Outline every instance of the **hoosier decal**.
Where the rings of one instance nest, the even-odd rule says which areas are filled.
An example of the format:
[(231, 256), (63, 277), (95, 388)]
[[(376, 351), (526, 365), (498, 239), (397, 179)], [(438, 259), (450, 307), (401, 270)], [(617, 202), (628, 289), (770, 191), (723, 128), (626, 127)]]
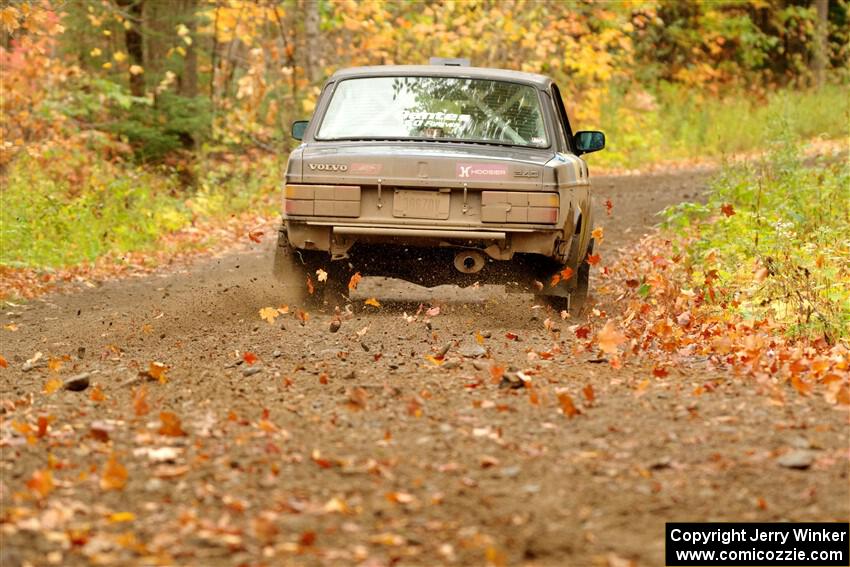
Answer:
[(456, 177), (463, 179), (486, 179), (504, 177), (508, 176), (508, 169), (506, 165), (498, 164), (488, 164), (484, 163), (470, 164), (458, 163), (456, 166)]

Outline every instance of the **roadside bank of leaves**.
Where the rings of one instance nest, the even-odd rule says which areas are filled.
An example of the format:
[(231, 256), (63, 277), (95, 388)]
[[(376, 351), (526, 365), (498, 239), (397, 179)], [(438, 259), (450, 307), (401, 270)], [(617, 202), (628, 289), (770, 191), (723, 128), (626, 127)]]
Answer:
[[(694, 237), (675, 236), (658, 232), (645, 237), (632, 250), (604, 272), (598, 288), (598, 322), (606, 319), (604, 309), (610, 309), (604, 326), (598, 325), (592, 343), (606, 354), (613, 366), (621, 365), (629, 358), (648, 358), (654, 362), (653, 375), (660, 379), (666, 377), (672, 368), (697, 361), (717, 370), (729, 369), (736, 375), (751, 379), (779, 402), (784, 401), (789, 385), (801, 395), (821, 395), (831, 404), (850, 405), (850, 350), (844, 340), (830, 344), (824, 337), (788, 337), (784, 323), (768, 315), (758, 318), (746, 317), (725, 298), (734, 295), (733, 290), (712, 278), (694, 284), (694, 270), (678, 250), (696, 245)], [(588, 336), (592, 330), (583, 325), (573, 329), (579, 338)], [(697, 387), (693, 394), (699, 395), (711, 389), (711, 384)]]
[[(755, 166), (728, 168), (716, 179), (706, 205), (687, 203), (666, 212), (670, 226), (646, 236), (612, 265), (604, 268), (597, 288), (599, 303), (588, 325), (573, 327), (579, 339), (595, 333), (592, 344), (606, 354), (615, 368), (631, 356), (654, 360), (654, 377), (664, 378), (671, 368), (683, 363), (703, 362), (710, 368), (731, 369), (734, 374), (752, 379), (781, 404), (790, 387), (801, 395), (821, 395), (831, 404), (850, 405), (850, 342), (850, 252), (846, 236), (850, 231), (846, 202), (850, 202), (850, 167), (846, 162), (804, 167), (786, 139), (777, 144), (769, 159)], [(695, 389), (696, 396), (712, 386), (708, 384)]]

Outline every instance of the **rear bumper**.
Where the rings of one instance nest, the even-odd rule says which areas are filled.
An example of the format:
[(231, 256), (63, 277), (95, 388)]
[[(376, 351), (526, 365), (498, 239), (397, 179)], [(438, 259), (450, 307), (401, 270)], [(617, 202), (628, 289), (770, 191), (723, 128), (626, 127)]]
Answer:
[(290, 240), (296, 247), (328, 251), (336, 258), (346, 257), (352, 245), (385, 244), (424, 247), (447, 247), (476, 248), (484, 251), (493, 259), (510, 259), (516, 252), (552, 255), (557, 240), (563, 236), (562, 218), (567, 217), (563, 208), (568, 202), (559, 193), (518, 191), (471, 190), (451, 188), (390, 188), (380, 186), (306, 185), (288, 184), (284, 199), (284, 216)]
[(410, 227), (382, 227), (360, 226), (333, 226), (332, 231), (334, 235), (357, 236), (391, 236), (440, 239), (497, 240), (506, 240), (506, 232), (455, 230), (457, 229), (438, 229)]
[(329, 252), (333, 258), (346, 258), (352, 246), (392, 245), (428, 248), (476, 248), (496, 260), (510, 260), (515, 253), (529, 253), (552, 256), (563, 232), (554, 228), (536, 229), (528, 227), (516, 227), (493, 229), (478, 229), (455, 227), (441, 227), (422, 225), (390, 225), (358, 224), (350, 222), (305, 221), (288, 218), (284, 219), (289, 241), (297, 248)]

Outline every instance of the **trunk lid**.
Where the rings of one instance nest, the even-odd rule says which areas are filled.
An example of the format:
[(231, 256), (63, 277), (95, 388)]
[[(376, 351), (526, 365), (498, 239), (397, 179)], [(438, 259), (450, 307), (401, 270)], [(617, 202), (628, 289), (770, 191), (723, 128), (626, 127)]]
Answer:
[(467, 187), (471, 189), (543, 190), (545, 165), (555, 154), (549, 150), (493, 146), (485, 144), (393, 141), (389, 142), (350, 142), (306, 144), (289, 158), (301, 163), (290, 163), (290, 173), (300, 173), (302, 183), (319, 184), (382, 185), (400, 187)]

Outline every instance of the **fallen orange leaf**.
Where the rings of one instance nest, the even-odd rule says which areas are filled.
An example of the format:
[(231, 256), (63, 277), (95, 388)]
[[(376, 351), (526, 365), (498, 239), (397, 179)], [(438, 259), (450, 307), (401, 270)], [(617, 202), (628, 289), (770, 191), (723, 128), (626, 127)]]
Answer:
[(794, 388), (798, 393), (802, 395), (807, 396), (812, 392), (812, 386), (804, 381), (796, 374), (791, 377), (791, 383)]
[(48, 425), (56, 419), (52, 416), (46, 416), (42, 415), (37, 417), (38, 428), (37, 437), (40, 438), (46, 436)]
[(54, 489), (54, 485), (51, 471), (47, 469), (34, 471), (32, 476), (26, 483), (27, 487), (39, 497), (44, 499)]
[(562, 412), (566, 417), (571, 418), (579, 414), (580, 413), (573, 402), (572, 398), (566, 393), (562, 393), (558, 395), (558, 400), (560, 404)]
[(120, 490), (124, 488), (127, 482), (128, 474), (126, 467), (118, 461), (116, 456), (113, 452), (104, 466), (103, 474), (100, 481), (100, 485), (103, 490)]
[(147, 387), (143, 385), (134, 391), (133, 402), (134, 411), (136, 416), (141, 416), (146, 414), (150, 411), (150, 407), (147, 402)]
[(167, 378), (166, 373), (169, 367), (162, 363), (154, 361), (150, 363), (148, 373), (152, 378), (158, 380), (160, 384), (165, 384), (167, 382)]
[(367, 305), (369, 305), (377, 308), (381, 307), (381, 305), (379, 301), (375, 298), (369, 298), (363, 302)]
[(588, 255), (586, 259), (587, 263), (591, 265), (595, 265), (599, 263), (601, 259), (600, 255), (596, 254), (590, 254), (592, 255)]
[(249, 366), (254, 364), (258, 359), (258, 357), (253, 353), (249, 351), (247, 351), (243, 353), (242, 357), (245, 363), (247, 363)]
[(185, 431), (182, 430), (180, 418), (173, 412), (163, 411), (160, 415), (161, 426), (157, 432), (161, 435), (177, 437), (187, 435)]
[(99, 386), (95, 385), (92, 389), (90, 393), (90, 399), (95, 402), (101, 402), (105, 400), (105, 396)]
[(43, 393), (48, 395), (53, 393), (62, 387), (63, 383), (60, 379), (56, 378), (48, 380), (43, 389)]

